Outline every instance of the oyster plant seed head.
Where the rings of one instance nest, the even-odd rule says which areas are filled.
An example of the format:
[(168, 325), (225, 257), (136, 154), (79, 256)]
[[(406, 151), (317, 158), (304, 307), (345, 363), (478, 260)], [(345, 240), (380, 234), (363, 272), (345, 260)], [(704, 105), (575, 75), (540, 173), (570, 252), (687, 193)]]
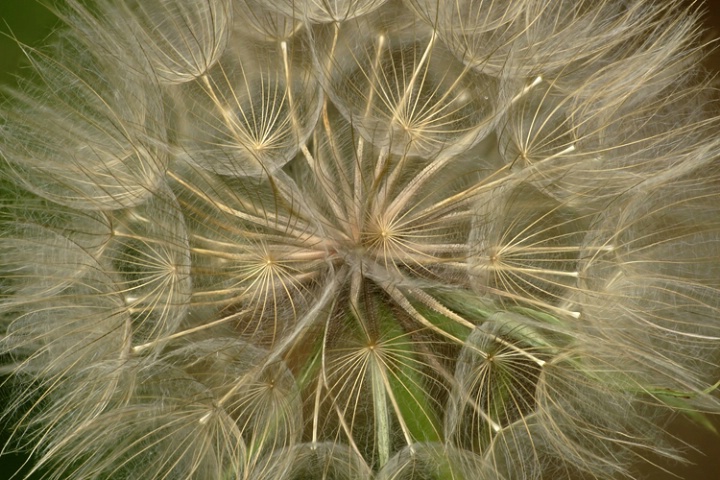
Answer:
[(636, 460), (681, 459), (662, 430), (666, 414), (717, 412), (720, 341), (720, 148), (717, 92), (700, 63), (706, 53), (697, 10), (677, 0), (274, 0), (99, 0), (90, 4), (65, 0), (53, 10), (65, 25), (45, 48), (23, 47), (32, 69), (0, 106), (0, 366), (15, 390), (4, 412), (14, 437), (6, 447), (31, 451), (36, 472), (46, 479), (260, 479), (438, 479), (524, 480), (631, 477)]

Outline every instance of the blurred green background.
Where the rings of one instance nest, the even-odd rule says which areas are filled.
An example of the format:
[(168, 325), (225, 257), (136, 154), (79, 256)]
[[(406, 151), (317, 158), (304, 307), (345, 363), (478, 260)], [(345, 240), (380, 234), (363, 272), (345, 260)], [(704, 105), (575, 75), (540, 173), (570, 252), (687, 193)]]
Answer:
[[(18, 41), (31, 46), (38, 46), (43, 44), (46, 38), (57, 25), (56, 19), (44, 5), (34, 0), (0, 0), (0, 85), (13, 85), (17, 75), (21, 75), (23, 67), (27, 66), (22, 50), (18, 45)], [(29, 468), (22, 468), (27, 459), (27, 455), (6, 453), (0, 457), (0, 480), (9, 480), (16, 471), (21, 470), (15, 479), (21, 480)], [(5, 406), (12, 391), (3, 382), (7, 379), (0, 376), (0, 406)], [(6, 444), (8, 439), (8, 425), (0, 425), (0, 448)], [(38, 480), (41, 476), (37, 474), (29, 478), (32, 480)]]
[(45, 6), (36, 0), (0, 0), (0, 83), (4, 84), (13, 83), (16, 75), (21, 72), (24, 58), (22, 51), (13, 37), (18, 41), (31, 46), (42, 45), (44, 40), (58, 23), (55, 18)]
[[(0, 84), (11, 85), (15, 83), (15, 76), (20, 75), (27, 64), (17, 42), (33, 46), (42, 45), (47, 37), (59, 24), (43, 4), (35, 0), (0, 0)], [(663, 469), (645, 466), (637, 471), (637, 475), (648, 480), (715, 480), (720, 479), (720, 437), (708, 431), (697, 427), (683, 417), (678, 416), (669, 423), (670, 431), (679, 438), (693, 445), (696, 450), (688, 448), (686, 454), (692, 465), (661, 464)], [(28, 457), (21, 455), (7, 453), (0, 457), (0, 480), (9, 480), (15, 471), (27, 472), (27, 468), (20, 469)], [(720, 1), (712, 0), (706, 6), (708, 14), (706, 18), (708, 27), (707, 38), (720, 38)], [(708, 66), (720, 72), (720, 48), (708, 60)], [(0, 388), (0, 405), (5, 404), (11, 393), (6, 385)], [(0, 446), (5, 444), (9, 435), (4, 424), (0, 437)], [(713, 419), (720, 430), (720, 416)], [(35, 475), (29, 479), (36, 480), (41, 476)], [(22, 479), (22, 472), (16, 479)], [(5, 379), (0, 376), (0, 384)]]

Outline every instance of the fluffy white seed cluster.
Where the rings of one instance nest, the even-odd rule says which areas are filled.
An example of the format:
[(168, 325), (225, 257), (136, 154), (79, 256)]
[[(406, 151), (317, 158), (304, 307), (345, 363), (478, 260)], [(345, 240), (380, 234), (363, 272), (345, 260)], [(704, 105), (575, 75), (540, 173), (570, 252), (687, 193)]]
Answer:
[(5, 415), (16, 421), (14, 445), (31, 451), (46, 479), (350, 480), (429, 479), (525, 480), (622, 477), (636, 458), (675, 454), (661, 443), (663, 411), (720, 411), (716, 394), (720, 348), (720, 147), (717, 96), (702, 69), (697, 15), (677, 1), (628, 0), (98, 0), (92, 7), (66, 0), (56, 13), (67, 24), (47, 49), (25, 49), (34, 71), (0, 109), (0, 359), (17, 386)]

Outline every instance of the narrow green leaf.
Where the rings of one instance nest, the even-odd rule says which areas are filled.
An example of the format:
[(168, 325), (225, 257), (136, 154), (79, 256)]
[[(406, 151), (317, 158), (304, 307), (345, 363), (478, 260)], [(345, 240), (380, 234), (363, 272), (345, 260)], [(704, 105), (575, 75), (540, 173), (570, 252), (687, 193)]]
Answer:
[[(440, 441), (441, 424), (429, 398), (429, 394), (426, 388), (426, 382), (421, 372), (423, 366), (412, 346), (406, 339), (406, 335), (394, 316), (388, 311), (381, 311), (381, 317), (383, 336), (394, 339), (386, 345), (392, 350), (395, 357), (401, 358), (402, 362), (397, 362), (388, 376), (388, 380), (392, 393), (398, 404), (399, 412), (408, 429), (413, 440), (421, 442), (432, 441)], [(429, 319), (434, 324), (436, 320), (439, 325), (443, 320), (458, 325), (439, 314), (435, 314), (435, 320)], [(467, 332), (463, 332), (463, 336), (467, 337)]]
[(369, 373), (371, 380), (371, 386), (373, 398), (375, 423), (375, 435), (379, 458), (379, 466), (382, 467), (389, 461), (390, 455), (390, 423), (391, 421), (385, 384), (382, 377), (382, 372), (380, 371), (383, 367), (379, 365), (376, 358), (369, 362)]
[(446, 317), (440, 313), (428, 308), (423, 305), (413, 305), (420, 314), (435, 326), (460, 340), (465, 341), (471, 330), (467, 327), (451, 319)]
[(720, 387), (720, 381), (699, 393), (694, 392), (680, 391), (667, 388), (652, 388), (647, 390), (647, 392), (659, 399), (665, 404), (678, 410), (693, 422), (716, 435), (720, 435), (716, 427), (706, 414), (697, 410), (689, 401), (701, 394), (709, 394), (716, 390)]

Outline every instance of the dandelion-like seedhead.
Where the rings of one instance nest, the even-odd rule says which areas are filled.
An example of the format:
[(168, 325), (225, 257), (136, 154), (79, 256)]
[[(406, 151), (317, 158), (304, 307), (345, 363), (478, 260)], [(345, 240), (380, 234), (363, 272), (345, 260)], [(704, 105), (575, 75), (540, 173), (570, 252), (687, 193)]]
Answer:
[(637, 458), (678, 457), (663, 440), (662, 415), (670, 411), (716, 412), (720, 345), (720, 168), (716, 93), (700, 66), (698, 14), (675, 1), (441, 0), (187, 0), (100, 0), (91, 7), (68, 0), (55, 12), (67, 25), (48, 49), (25, 49), (34, 73), (7, 97), (0, 113), (0, 183), (0, 355), (17, 388), (5, 415), (15, 421), (13, 444), (31, 451), (47, 479), (469, 479), (622, 478)]

